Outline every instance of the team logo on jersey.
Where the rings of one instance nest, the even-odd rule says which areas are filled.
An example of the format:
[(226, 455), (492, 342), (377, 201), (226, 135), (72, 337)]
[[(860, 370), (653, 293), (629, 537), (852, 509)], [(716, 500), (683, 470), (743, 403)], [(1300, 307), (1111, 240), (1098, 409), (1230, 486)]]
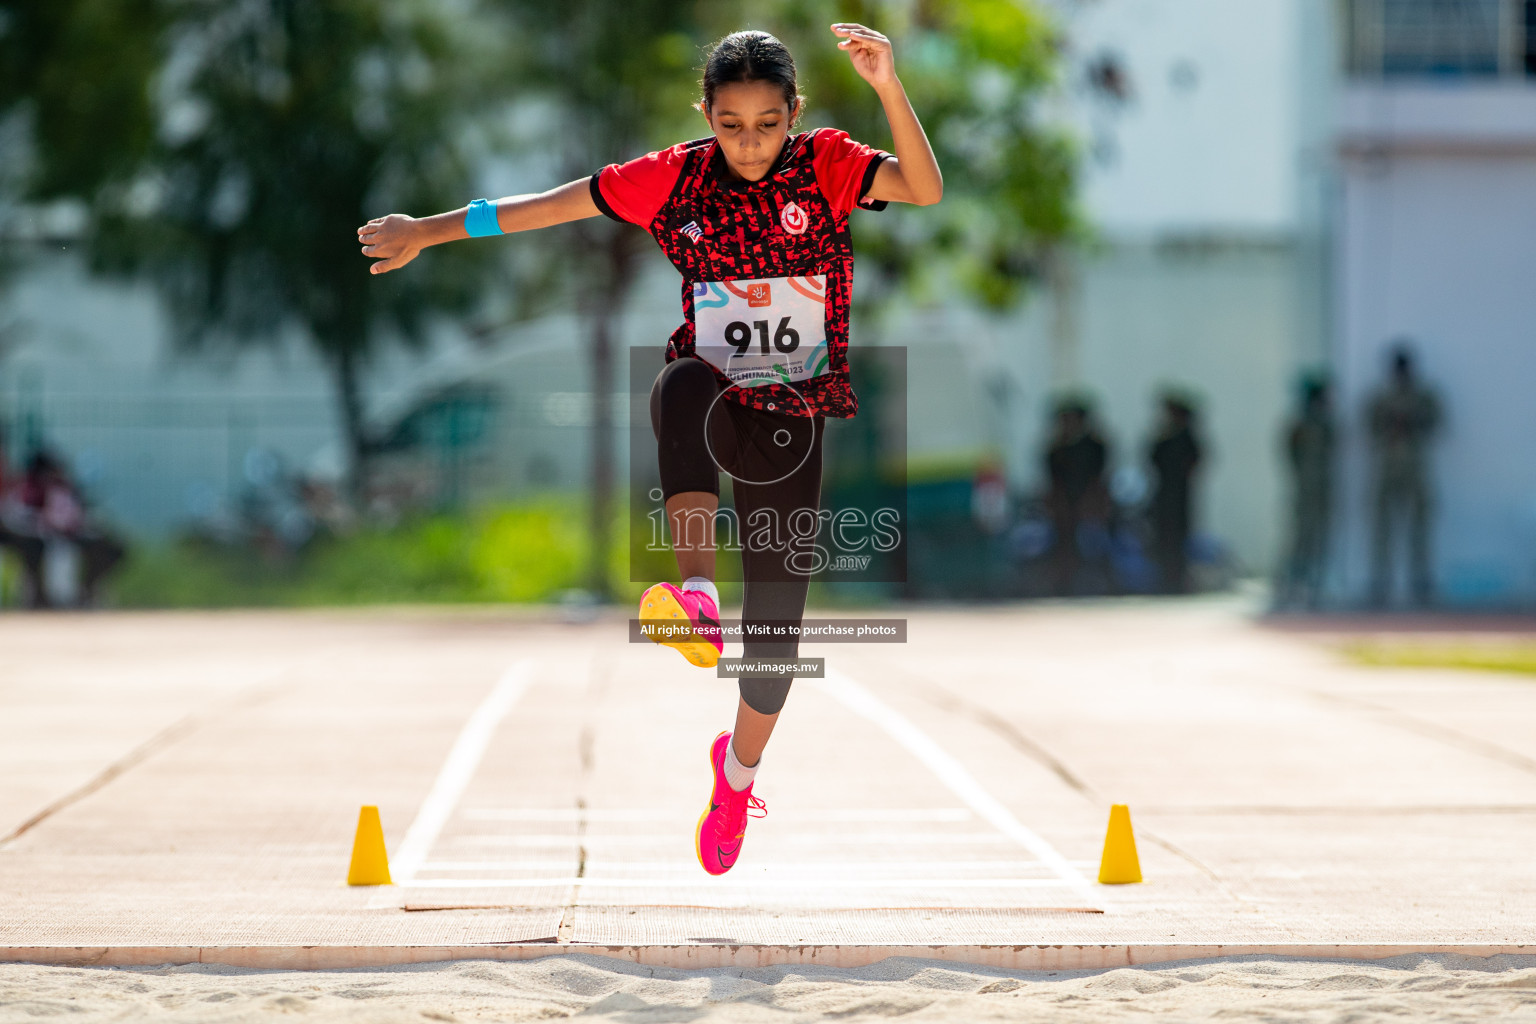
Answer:
[(747, 289), (748, 303), (749, 307), (763, 307), (772, 305), (770, 285), (767, 281), (749, 285)]
[(792, 202), (785, 206), (781, 214), (781, 224), (786, 232), (797, 235), (803, 233), (808, 227), (808, 217), (804, 209), (797, 204)]
[(686, 235), (692, 242), (697, 243), (701, 238), (703, 233), (701, 229), (695, 221), (691, 221), (679, 229), (680, 233)]

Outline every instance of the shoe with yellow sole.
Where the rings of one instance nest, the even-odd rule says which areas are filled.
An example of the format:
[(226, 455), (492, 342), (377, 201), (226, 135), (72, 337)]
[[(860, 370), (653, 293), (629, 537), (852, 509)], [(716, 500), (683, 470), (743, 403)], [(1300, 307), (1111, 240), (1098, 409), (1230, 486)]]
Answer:
[(722, 632), (715, 601), (705, 591), (683, 590), (670, 583), (659, 583), (646, 590), (640, 599), (639, 618), (650, 639), (661, 645), (677, 648), (690, 662), (701, 667), (715, 667), (723, 651)]

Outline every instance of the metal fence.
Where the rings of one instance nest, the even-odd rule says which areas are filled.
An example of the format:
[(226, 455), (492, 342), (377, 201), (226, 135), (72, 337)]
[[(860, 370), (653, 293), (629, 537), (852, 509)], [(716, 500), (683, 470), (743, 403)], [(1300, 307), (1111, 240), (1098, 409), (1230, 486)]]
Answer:
[(304, 470), (313, 453), (335, 437), (334, 414), (328, 402), (274, 395), (39, 394), (20, 401), (0, 388), (0, 436), (6, 437), (9, 460), (15, 470), (31, 451), (44, 447), (64, 460), (70, 474), (101, 518), (133, 535), (159, 535), (228, 512), (262, 474)]

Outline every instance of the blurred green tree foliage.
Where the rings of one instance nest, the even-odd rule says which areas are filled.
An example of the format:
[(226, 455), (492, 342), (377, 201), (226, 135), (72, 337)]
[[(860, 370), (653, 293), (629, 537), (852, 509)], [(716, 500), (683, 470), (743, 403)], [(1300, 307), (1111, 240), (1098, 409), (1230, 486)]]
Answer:
[[(156, 0), (0, 0), (0, 290), (24, 257), (22, 239), (34, 234), (15, 220), (28, 204), (92, 195), (105, 183), (129, 174), (152, 142), (154, 121), (147, 87), (159, 63), (160, 8)], [(6, 353), (9, 331), (0, 326), (0, 358)]]
[[(505, 20), (513, 48), (504, 66), (519, 95), (531, 107), (517, 141), (524, 151), (538, 154), (553, 167), (560, 182), (592, 174), (597, 168), (708, 133), (707, 127), (695, 109), (700, 54), (742, 4), (720, 0), (582, 0), (564, 5), (530, 0), (486, 0)], [(564, 302), (585, 321), (587, 335), (583, 351), (590, 369), (592, 449), (588, 534), (591, 545), (586, 583), (597, 595), (610, 595), (608, 543), (615, 475), (614, 428), (610, 397), (620, 384), (615, 373), (616, 332), (650, 241), (639, 231), (600, 217), (569, 225), (536, 242), (539, 260), (522, 264), (528, 271), (519, 292), (537, 303)], [(529, 191), (540, 191), (558, 181), (530, 182)]]
[[(359, 374), (382, 337), (418, 343), (432, 314), (465, 311), (476, 299), (492, 265), (487, 250), (458, 246), (410, 274), (374, 279), (360, 253), (354, 230), (369, 217), (391, 209), (439, 209), (463, 204), (479, 154), (469, 129), (497, 103), (494, 48), (461, 7), (424, 0), (273, 0), (234, 4), (216, 0), (164, 0), (154, 6), (163, 20), (153, 94), (156, 130), (130, 167), (93, 193), (92, 257), (97, 270), (141, 276), (157, 286), (183, 347), (197, 349), (215, 341), (270, 343), (295, 330), (317, 346), (333, 371), (353, 482), (367, 455)], [(108, 43), (93, 56), (111, 65), (114, 48)]]
[(19, 138), (16, 151), (8, 153), (15, 199), (38, 200), (92, 195), (103, 183), (131, 172), (152, 142), (154, 125), (148, 85), (159, 64), (162, 5), (156, 0), (6, 0), (0, 3), (0, 119), (8, 120)]
[(872, 145), (888, 147), (890, 136), (878, 99), (836, 46), (827, 26), (843, 21), (867, 24), (892, 38), (898, 74), (927, 132), (945, 179), (945, 198), (936, 208), (894, 208), (876, 217), (859, 217), (855, 229), (862, 277), (877, 286), (866, 294), (877, 302), (899, 288), (925, 293), (957, 284), (990, 308), (1001, 309), (1020, 301), (1030, 281), (1044, 276), (1054, 248), (1078, 235), (1081, 227), (1074, 203), (1077, 156), (1070, 135), (1041, 116), (1041, 106), (1060, 66), (1061, 40), (1047, 10), (1034, 0), (778, 0), (769, 19), (758, 20), (783, 38), (797, 58), (808, 124), (831, 124)]

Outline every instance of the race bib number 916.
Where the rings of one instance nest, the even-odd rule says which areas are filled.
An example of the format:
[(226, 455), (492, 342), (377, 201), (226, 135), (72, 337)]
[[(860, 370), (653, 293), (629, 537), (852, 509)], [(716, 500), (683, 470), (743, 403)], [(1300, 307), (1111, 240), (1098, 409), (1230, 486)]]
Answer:
[(723, 372), (733, 383), (745, 387), (810, 379), (828, 371), (828, 354), (825, 326), (825, 275), (786, 278), (695, 283), (693, 292), (697, 355)]

